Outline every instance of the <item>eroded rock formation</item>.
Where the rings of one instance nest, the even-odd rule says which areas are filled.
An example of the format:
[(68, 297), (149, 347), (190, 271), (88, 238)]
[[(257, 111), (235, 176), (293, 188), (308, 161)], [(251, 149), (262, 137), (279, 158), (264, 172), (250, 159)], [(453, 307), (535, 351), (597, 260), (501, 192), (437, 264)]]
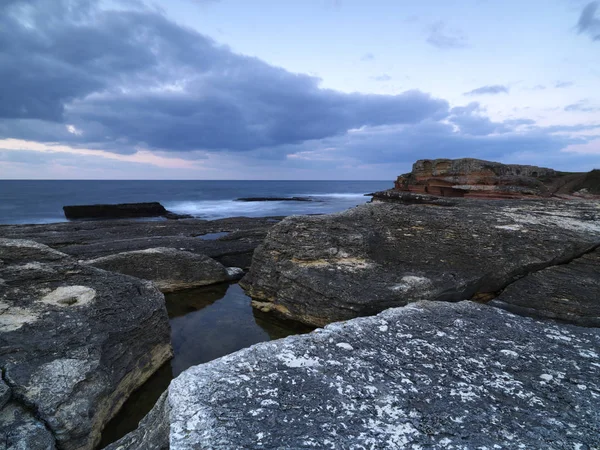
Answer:
[[(457, 301), (467, 299), (488, 300), (520, 277), (547, 267), (568, 262), (590, 251), (600, 244), (600, 206), (597, 202), (545, 200), (483, 202), (479, 200), (453, 199), (455, 206), (432, 206), (428, 204), (374, 203), (360, 206), (339, 214), (310, 217), (290, 217), (273, 227), (262, 245), (257, 248), (250, 271), (242, 281), (242, 285), (253, 299), (256, 308), (315, 326), (377, 313), (387, 308), (421, 300)], [(588, 316), (591, 310), (575, 302), (567, 315), (557, 311), (557, 317), (573, 321), (579, 316)], [(538, 307), (543, 309), (543, 295)]]
[(10, 395), (3, 394), (2, 399), (7, 401), (0, 413), (0, 447), (4, 444), (11, 448), (86, 450), (94, 448), (104, 424), (115, 414), (127, 397), (171, 356), (170, 329), (163, 296), (152, 283), (83, 265), (65, 254), (33, 241), (0, 239), (0, 370)]
[(376, 316), (335, 324), (309, 334), (258, 345), (214, 361), (191, 368), (174, 380), (165, 395), (137, 430), (111, 446), (109, 450), (270, 448), (434, 448), (596, 448), (600, 446), (600, 386), (598, 378), (600, 330), (540, 322), (472, 302), (422, 302), (402, 308), (391, 309)]
[(450, 160), (452, 159), (420, 160), (414, 163), (412, 172), (399, 176), (395, 183), (395, 189), (403, 191), (449, 197), (517, 198), (539, 196), (548, 196), (552, 193), (545, 183), (556, 178), (559, 174), (552, 169), (523, 165), (510, 165), (469, 158)]

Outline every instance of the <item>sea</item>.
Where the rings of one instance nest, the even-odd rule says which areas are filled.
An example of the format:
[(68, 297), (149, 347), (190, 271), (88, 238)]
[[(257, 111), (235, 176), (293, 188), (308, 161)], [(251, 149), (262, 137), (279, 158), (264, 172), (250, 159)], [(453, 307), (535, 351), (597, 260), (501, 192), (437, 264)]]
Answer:
[[(365, 194), (393, 187), (391, 181), (209, 181), (179, 180), (168, 181), (72, 180), (0, 180), (0, 224), (35, 224), (61, 222), (66, 221), (61, 207), (68, 205), (128, 203), (159, 201), (167, 210), (182, 214), (190, 214), (198, 218), (209, 220), (237, 216), (256, 217), (313, 214), (323, 214), (341, 211), (369, 201)], [(250, 197), (308, 197), (313, 201), (307, 202), (293, 201), (243, 202), (236, 199)]]

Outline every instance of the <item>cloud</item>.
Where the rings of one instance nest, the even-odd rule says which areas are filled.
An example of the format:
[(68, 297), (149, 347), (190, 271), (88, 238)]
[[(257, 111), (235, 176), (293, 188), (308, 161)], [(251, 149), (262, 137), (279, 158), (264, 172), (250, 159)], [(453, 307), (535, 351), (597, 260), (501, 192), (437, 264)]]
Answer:
[[(347, 93), (322, 88), (318, 77), (294, 73), (238, 53), (193, 30), (174, 23), (162, 13), (131, 0), (119, 4), (117, 10), (101, 9), (98, 2), (79, 0), (36, 0), (35, 9), (24, 0), (5, 0), (0, 5), (0, 143), (3, 159), (22, 168), (20, 174), (51, 173), (58, 177), (77, 177), (77, 164), (85, 165), (87, 174), (125, 178), (127, 173), (117, 173), (117, 169), (154, 172), (131, 172), (131, 177), (189, 177), (238, 178), (252, 168), (250, 177), (324, 178), (357, 177), (367, 174), (390, 175), (419, 157), (479, 157), (485, 159), (502, 159), (521, 151), (543, 156), (571, 145), (586, 144), (588, 137), (571, 137), (568, 133), (597, 132), (598, 125), (539, 127), (532, 119), (491, 120), (478, 102), (451, 108), (447, 101), (413, 89), (397, 95)], [(467, 38), (452, 42), (452, 32), (441, 23), (433, 34), (440, 49), (465, 45)], [(476, 89), (464, 95), (508, 93), (508, 86), (492, 85)], [(45, 161), (45, 168), (27, 172), (21, 166), (34, 160), (37, 155)], [(390, 81), (389, 74), (380, 74), (375, 81)], [(584, 102), (579, 108), (593, 108)]]
[(371, 79), (375, 81), (384, 82), (392, 80), (392, 78), (390, 75), (386, 74), (381, 74), (383, 75), (375, 76), (371, 77)]
[(574, 82), (569, 82), (559, 81), (555, 83), (554, 87), (557, 88), (565, 88), (570, 87), (574, 85)]
[[(395, 96), (385, 95), (349, 94), (321, 88), (319, 79), (308, 75), (295, 74), (253, 58), (237, 54), (194, 31), (176, 24), (157, 12), (148, 10), (102, 10), (90, 3), (65, 1), (43, 2), (34, 9), (21, 7), (24, 1), (12, 1), (0, 18), (0, 47), (6, 49), (0, 71), (0, 137), (58, 142), (129, 153), (135, 146), (172, 151), (219, 150), (247, 151), (258, 148), (302, 142), (346, 133), (350, 129), (388, 124), (411, 123), (447, 114), (448, 102), (417, 91), (409, 91)], [(43, 121), (43, 127), (33, 127)]]
[(374, 54), (369, 52), (370, 53), (366, 53), (361, 57), (361, 61), (371, 61), (375, 59), (375, 55)]
[(564, 107), (564, 111), (571, 112), (595, 112), (600, 111), (600, 107), (592, 106), (588, 99), (584, 99), (572, 104), (568, 105)]
[(594, 1), (587, 4), (582, 11), (577, 26), (579, 33), (584, 33), (588, 34), (593, 41), (600, 41), (600, 17), (596, 16), (599, 4), (599, 1)]
[(442, 21), (438, 21), (429, 28), (429, 34), (427, 38), (427, 43), (440, 49), (453, 49), (464, 48), (468, 46), (468, 40), (465, 34), (461, 30), (448, 28), (446, 24)]
[(509, 93), (509, 89), (507, 86), (499, 85), (487, 85), (489, 86), (484, 86), (462, 94), (466, 96), (487, 95), (492, 95), (504, 93)]

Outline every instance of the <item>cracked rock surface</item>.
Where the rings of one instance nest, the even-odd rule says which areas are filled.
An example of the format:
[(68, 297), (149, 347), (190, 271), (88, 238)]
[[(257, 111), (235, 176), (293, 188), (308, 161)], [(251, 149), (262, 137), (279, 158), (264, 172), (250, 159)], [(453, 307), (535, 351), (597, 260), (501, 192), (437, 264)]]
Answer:
[(579, 325), (600, 327), (600, 249), (596, 249), (566, 264), (553, 266), (528, 275), (516, 281), (510, 285), (496, 298), (488, 304), (503, 308), (518, 314), (549, 318), (572, 322)]
[(600, 329), (536, 321), (485, 305), (465, 301), (456, 303), (420, 302), (386, 311), (376, 316), (336, 323), (309, 334), (261, 344), (214, 361), (188, 369), (171, 383), (166, 399), (162, 399), (137, 430), (107, 448), (114, 450), (170, 449), (295, 448), (365, 449), (520, 448), (585, 449), (600, 448)]
[[(312, 217), (300, 216), (287, 218), (272, 228), (264, 242), (255, 252), (251, 268), (241, 284), (253, 299), (256, 308), (315, 326), (377, 313), (388, 308), (422, 300), (460, 301), (466, 299), (491, 299), (498, 292), (528, 273), (573, 260), (592, 250), (600, 244), (600, 203), (591, 201), (523, 200), (517, 201), (452, 199), (454, 206), (386, 202), (363, 205), (339, 214)], [(558, 318), (576, 321), (589, 310), (575, 306), (563, 315), (560, 309), (554, 310)], [(544, 309), (544, 298), (539, 298), (538, 309)]]
[(0, 365), (3, 381), (9, 388), (10, 399), (0, 411), (0, 449), (5, 442), (6, 448), (31, 449), (59, 448), (65, 450), (94, 448), (103, 426), (117, 411), (132, 391), (138, 387), (171, 356), (170, 331), (163, 295), (149, 282), (79, 264), (67, 255), (35, 242), (24, 240), (0, 239)]

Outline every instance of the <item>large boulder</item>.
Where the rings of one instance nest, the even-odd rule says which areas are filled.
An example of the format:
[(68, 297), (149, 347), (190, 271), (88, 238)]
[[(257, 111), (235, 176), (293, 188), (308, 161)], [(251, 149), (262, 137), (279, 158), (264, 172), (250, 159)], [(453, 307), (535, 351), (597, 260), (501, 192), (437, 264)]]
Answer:
[(543, 317), (568, 321), (579, 325), (600, 327), (600, 249), (597, 249), (566, 264), (550, 267), (528, 275), (510, 285), (497, 297), (491, 301), (490, 305), (501, 307), (516, 313), (538, 317)]
[(79, 264), (67, 255), (32, 241), (0, 239), (0, 369), (4, 383), (9, 387), (9, 396), (2, 395), (3, 401), (8, 401), (0, 412), (0, 444), (23, 442), (7, 448), (53, 448), (55, 440), (57, 448), (68, 450), (93, 448), (98, 443), (102, 428), (117, 411), (133, 390), (138, 387), (172, 355), (169, 324), (163, 296), (153, 283)]
[(337, 323), (312, 333), (257, 345), (209, 363), (190, 368), (171, 383), (167, 394), (134, 432), (107, 448), (114, 450), (166, 449), (301, 448), (367, 449), (522, 448), (585, 449), (600, 447), (600, 382), (598, 377), (600, 330), (540, 322), (472, 302), (422, 302), (402, 308), (391, 309), (376, 316)]
[[(546, 200), (530, 201), (490, 201), (454, 199), (454, 206), (434, 206), (429, 204), (375, 203), (360, 206), (342, 213), (323, 216), (302, 216), (290, 217), (273, 227), (262, 245), (257, 248), (250, 271), (242, 281), (242, 285), (253, 299), (256, 308), (315, 326), (377, 313), (387, 308), (421, 300), (459, 301), (465, 299), (489, 300), (517, 279), (533, 271), (571, 261), (600, 244), (600, 209), (595, 202)], [(574, 315), (585, 316), (589, 311), (574, 309), (562, 318), (572, 319)]]
[(208, 256), (170, 248), (150, 248), (150, 249), (120, 253), (87, 261), (85, 263), (95, 267), (152, 281), (157, 285), (162, 292), (170, 292), (223, 282), (238, 278), (242, 274), (241, 270), (235, 271), (224, 266)]

